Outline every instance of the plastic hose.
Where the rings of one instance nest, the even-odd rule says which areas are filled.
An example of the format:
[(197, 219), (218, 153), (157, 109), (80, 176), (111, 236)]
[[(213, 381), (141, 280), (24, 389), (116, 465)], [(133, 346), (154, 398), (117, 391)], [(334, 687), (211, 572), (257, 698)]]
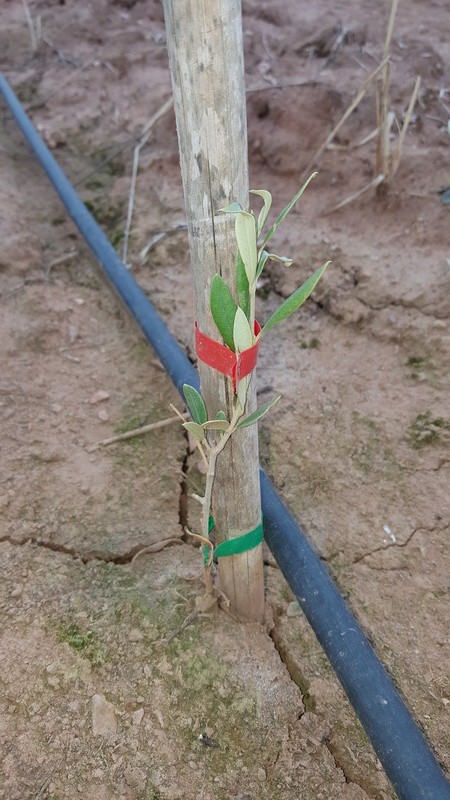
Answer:
[[(331, 663), (384, 768), (400, 800), (450, 800), (450, 786), (427, 743), (392, 682), (326, 570), (293, 517), (277, 494), (268, 477), (261, 470), (261, 490), (265, 538), (278, 564)], [(27, 116), (6, 80), (0, 73), (0, 90), (23, 135), (58, 193), (68, 212), (102, 267), (117, 294), (138, 324), (180, 393), (184, 382), (199, 388), (197, 372), (171, 334), (144, 293), (138, 286), (52, 156)]]

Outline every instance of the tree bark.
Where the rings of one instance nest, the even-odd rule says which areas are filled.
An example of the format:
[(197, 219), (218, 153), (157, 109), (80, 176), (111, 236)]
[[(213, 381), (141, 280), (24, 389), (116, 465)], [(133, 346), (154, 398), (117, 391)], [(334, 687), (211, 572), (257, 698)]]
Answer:
[[(235, 283), (237, 248), (233, 215), (217, 214), (219, 209), (235, 201), (248, 208), (248, 169), (246, 107), (243, 58), (241, 0), (164, 0), (167, 39), (170, 61), (193, 277), (196, 319), (200, 329), (211, 338), (221, 341), (210, 311), (209, 297), (211, 280), (217, 272), (235, 293)], [(257, 425), (234, 433), (218, 461), (212, 503), (218, 542), (246, 533), (257, 526), (261, 519)], [(262, 621), (264, 613), (262, 545), (243, 554), (219, 559), (219, 575), (221, 588), (230, 601), (232, 611), (241, 618)], [(222, 408), (231, 419), (233, 394), (230, 380), (199, 361), (202, 392), (210, 419)], [(254, 374), (249, 387), (246, 413), (251, 412), (257, 406)]]

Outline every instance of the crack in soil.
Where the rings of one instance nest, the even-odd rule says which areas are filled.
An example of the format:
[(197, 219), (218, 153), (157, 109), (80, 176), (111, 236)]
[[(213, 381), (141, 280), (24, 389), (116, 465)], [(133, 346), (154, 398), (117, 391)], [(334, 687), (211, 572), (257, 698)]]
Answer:
[(186, 443), (184, 455), (181, 464), (181, 470), (180, 491), (178, 507), (179, 521), (180, 526), (184, 533), (185, 527), (189, 525), (188, 514), (188, 482), (186, 478), (188, 467), (190, 453), (189, 438), (188, 432), (183, 427), (183, 433)]
[(407, 546), (412, 539), (415, 534), (421, 528), (415, 528), (409, 535), (404, 542), (390, 542), (385, 545), (382, 545), (374, 549), (359, 556), (352, 561), (353, 565), (359, 563), (368, 557), (378, 552), (388, 550), (392, 548), (403, 548)]
[(299, 713), (298, 720), (307, 712), (315, 712), (316, 706), (316, 702), (314, 697), (309, 690), (309, 683), (302, 672), (298, 664), (289, 651), (288, 647), (283, 640), (279, 630), (277, 610), (272, 606), (274, 622), (273, 628), (267, 632), (272, 641), (281, 661), (284, 665), (292, 681), (296, 684), (300, 691), (304, 710)]
[[(351, 768), (351, 763), (349, 770), (349, 765), (343, 762), (340, 756), (338, 749), (334, 745), (330, 734), (322, 738), (322, 744), (326, 747), (334, 762), (336, 769), (342, 772), (346, 784), (352, 784), (358, 786), (367, 798), (373, 798), (373, 800), (378, 797), (378, 793), (374, 794), (368, 790), (367, 786), (357, 780)], [(352, 757), (354, 759), (353, 754)]]
[(48, 550), (70, 556), (75, 559), (80, 560), (85, 564), (94, 561), (100, 561), (106, 563), (112, 563), (118, 565), (123, 565), (131, 563), (135, 557), (142, 551), (148, 552), (158, 552), (166, 547), (177, 543), (184, 544), (183, 539), (172, 538), (162, 539), (148, 546), (137, 545), (127, 552), (120, 556), (108, 555), (98, 551), (94, 551), (84, 554), (75, 548), (68, 547), (66, 545), (43, 541), (42, 539), (31, 537), (27, 537), (22, 540), (17, 540), (9, 536), (0, 537), (0, 543), (6, 542), (13, 546), (19, 547), (23, 547), (31, 543)]

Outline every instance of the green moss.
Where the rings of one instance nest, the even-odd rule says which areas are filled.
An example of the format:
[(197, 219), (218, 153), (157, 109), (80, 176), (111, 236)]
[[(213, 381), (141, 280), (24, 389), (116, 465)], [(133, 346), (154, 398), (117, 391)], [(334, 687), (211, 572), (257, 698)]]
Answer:
[(67, 643), (72, 649), (76, 651), (85, 658), (94, 666), (100, 666), (105, 663), (106, 657), (103, 649), (98, 642), (93, 631), (89, 629), (85, 632), (74, 622), (66, 623), (60, 621), (57, 625), (57, 634), (59, 641)]
[(300, 347), (303, 349), (317, 349), (320, 345), (320, 340), (316, 337), (314, 337), (308, 341), (304, 340), (300, 343)]
[(410, 356), (407, 360), (406, 365), (409, 366), (417, 366), (422, 364), (426, 361), (425, 357), (417, 356)]
[(115, 247), (120, 243), (125, 236), (125, 232), (124, 230), (120, 228), (112, 232), (109, 238), (112, 246)]
[(434, 444), (440, 441), (442, 434), (450, 430), (450, 423), (441, 417), (434, 418), (429, 410), (418, 414), (410, 424), (408, 430), (408, 439), (411, 445), (415, 449), (419, 449), (427, 445)]

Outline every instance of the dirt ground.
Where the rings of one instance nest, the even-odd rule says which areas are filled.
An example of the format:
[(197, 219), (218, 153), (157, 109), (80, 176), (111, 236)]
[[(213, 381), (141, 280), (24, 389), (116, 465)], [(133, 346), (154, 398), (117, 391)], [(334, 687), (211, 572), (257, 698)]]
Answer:
[[(201, 589), (199, 553), (182, 540), (184, 524), (195, 524), (189, 495), (202, 479), (178, 425), (96, 451), (92, 445), (109, 435), (169, 416), (168, 402), (180, 402), (166, 375), (110, 291), (44, 175), (31, 156), (5, 107), (0, 101), (0, 320), (1, 356), (0, 567), (0, 798), (7, 800), (256, 800), (260, 798), (319, 800), (385, 800), (395, 796), (328, 663), (275, 565), (266, 567), (267, 601), (273, 629), (238, 625), (218, 610), (199, 616), (173, 638), (169, 637), (193, 611)], [(317, 163), (319, 175), (276, 241), (277, 250), (297, 259), (292, 269), (274, 267), (260, 289), (258, 317), (262, 320), (327, 257), (334, 262), (310, 303), (264, 344), (258, 374), (261, 398), (271, 390), (284, 396), (260, 428), (261, 461), (330, 570), (419, 723), (444, 769), (450, 770), (449, 580), (450, 298), (449, 208), (440, 192), (448, 186), (450, 79), (444, 0), (400, 4), (393, 40), (390, 105), (401, 123), (417, 74), (423, 79), (399, 170), (385, 197), (370, 191), (335, 212), (329, 210), (375, 177), (375, 139), (375, 105), (372, 88)], [(0, 65), (43, 137), (114, 245), (122, 253), (134, 144), (143, 127), (171, 94), (161, 3), (154, 0), (28, 1), (33, 24), (41, 25), (34, 52), (22, 1), (5, 0), (0, 9)], [(296, 190), (311, 159), (381, 57), (390, 5), (348, 0), (332, 4), (243, 0), (251, 185), (270, 189), (279, 210)], [(170, 109), (155, 125), (141, 155), (128, 259), (133, 273), (182, 345), (193, 356), (191, 284), (174, 116)], [(132, 560), (140, 548), (173, 538), (180, 543)]]

